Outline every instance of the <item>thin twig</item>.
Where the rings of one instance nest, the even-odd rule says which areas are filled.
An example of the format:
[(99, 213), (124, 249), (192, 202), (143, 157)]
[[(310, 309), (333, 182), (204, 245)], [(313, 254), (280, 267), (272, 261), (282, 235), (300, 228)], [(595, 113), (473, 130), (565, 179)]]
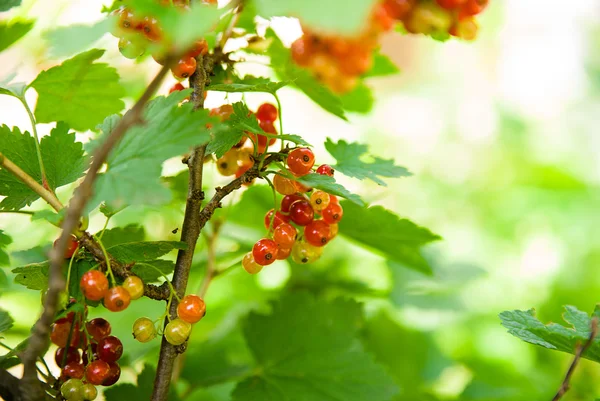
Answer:
[(591, 322), (590, 329), (590, 333), (588, 338), (586, 342), (582, 345), (578, 345), (574, 358), (570, 366), (558, 391), (554, 397), (553, 397), (552, 401), (556, 401), (560, 400), (565, 393), (569, 390), (571, 377), (573, 374), (578, 363), (582, 356), (592, 345), (595, 338), (598, 333), (598, 318), (594, 317)]
[(139, 124), (142, 120), (142, 114), (145, 106), (158, 88), (169, 70), (172, 61), (170, 57), (162, 68), (133, 107), (123, 117), (101, 146), (94, 152), (91, 165), (84, 179), (76, 191), (71, 200), (62, 226), (63, 230), (55, 246), (50, 252), (50, 261), (48, 289), (43, 312), (33, 328), (31, 337), (22, 358), (24, 370), (21, 386), (25, 400), (39, 400), (42, 396), (43, 390), (38, 379), (35, 364), (38, 356), (44, 352), (48, 343), (49, 330), (56, 312), (59, 293), (64, 289), (64, 280), (62, 272), (64, 261), (63, 256), (72, 232), (76, 229), (85, 206), (91, 197), (94, 183), (110, 152), (132, 126)]

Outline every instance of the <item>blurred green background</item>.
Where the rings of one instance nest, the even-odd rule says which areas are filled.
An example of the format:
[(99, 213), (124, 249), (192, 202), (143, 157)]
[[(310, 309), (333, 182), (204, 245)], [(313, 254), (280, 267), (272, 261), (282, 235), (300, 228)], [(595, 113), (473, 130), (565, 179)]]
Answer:
[[(388, 34), (381, 49), (402, 69), (399, 76), (371, 79), (375, 101), (369, 114), (351, 115), (349, 124), (324, 112), (297, 91), (285, 88), (280, 92), (286, 131), (300, 134), (317, 147), (318, 161), (330, 161), (322, 145), (326, 137), (370, 143), (372, 154), (393, 159), (416, 174), (412, 177), (389, 181), (388, 188), (346, 179), (343, 183), (373, 204), (381, 204), (444, 237), (425, 250), (436, 274), (430, 278), (385, 260), (341, 238), (334, 241), (318, 264), (294, 268), (281, 261), (254, 277), (237, 268), (211, 285), (206, 300), (210, 310), (201, 327), (194, 331), (179, 385), (185, 393), (190, 380), (201, 375), (209, 385), (224, 361), (240, 367), (250, 358), (236, 322), (251, 309), (262, 309), (283, 290), (304, 289), (327, 297), (350, 295), (365, 303), (368, 319), (363, 331), (364, 344), (387, 368), (404, 391), (397, 400), (521, 400), (550, 399), (558, 387), (572, 356), (528, 345), (506, 333), (497, 316), (502, 310), (536, 308), (541, 321), (561, 322), (562, 305), (570, 304), (591, 313), (600, 291), (600, 212), (600, 135), (600, 5), (595, 0), (579, 0), (568, 4), (538, 0), (495, 0), (481, 18), (481, 36), (475, 43), (437, 42), (425, 37)], [(0, 79), (15, 71), (18, 79), (27, 81), (68, 55), (55, 53), (44, 32), (73, 23), (92, 23), (100, 18), (100, 1), (27, 1), (8, 15), (38, 19), (33, 32), (0, 56)], [(248, 207), (225, 207), (217, 216), (240, 221), (224, 226), (218, 248), (221, 268), (235, 262), (261, 234), (262, 217), (248, 211), (272, 208), (248, 196)], [(58, 234), (58, 230), (42, 221), (30, 222), (27, 215), (1, 214), (0, 227), (15, 239), (10, 247), (12, 267), (38, 260)], [(140, 299), (125, 312), (109, 316), (115, 332), (122, 338), (131, 366), (123, 371), (124, 380), (133, 380), (144, 361), (156, 361), (159, 343), (138, 344), (130, 336), (131, 323), (140, 316), (160, 317), (164, 305)], [(39, 294), (14, 284), (8, 268), (0, 271), (0, 306), (10, 311), (17, 324), (5, 341), (12, 346), (24, 339), (39, 310)], [(170, 232), (181, 224), (183, 202), (179, 198), (163, 208), (130, 208), (113, 218), (109, 227), (143, 223), (148, 239), (179, 239)], [(105, 36), (93, 46), (108, 49), (103, 59), (118, 68), (132, 100), (157, 68), (149, 61), (141, 66), (119, 56), (115, 37)], [(566, 400), (592, 400), (600, 394), (600, 368), (590, 361), (581, 362)], [(13, 98), (0, 97), (0, 123), (30, 129), (26, 114)], [(189, 400), (228, 400), (232, 384), (226, 383), (191, 391)], [(201, 240), (190, 285), (191, 290), (199, 285), (205, 265), (206, 245)], [(208, 169), (207, 189), (222, 182), (212, 167)], [(246, 95), (247, 103), (256, 108), (268, 95)], [(209, 108), (222, 104), (225, 98), (212, 92), (207, 99)], [(101, 230), (105, 218), (94, 214), (90, 231)], [(239, 67), (246, 72), (269, 73), (249, 62)], [(279, 32), (292, 38), (298, 31), (282, 22)], [(180, 169), (178, 161), (165, 165), (167, 175), (176, 175)], [(73, 188), (63, 188), (58, 196), (67, 199)], [(110, 315), (106, 310), (93, 310), (91, 314)], [(48, 132), (50, 125), (41, 124), (40, 132)], [(30, 209), (45, 207), (39, 200)], [(41, 246), (39, 253), (23, 251)], [(164, 83), (163, 94), (173, 82)]]

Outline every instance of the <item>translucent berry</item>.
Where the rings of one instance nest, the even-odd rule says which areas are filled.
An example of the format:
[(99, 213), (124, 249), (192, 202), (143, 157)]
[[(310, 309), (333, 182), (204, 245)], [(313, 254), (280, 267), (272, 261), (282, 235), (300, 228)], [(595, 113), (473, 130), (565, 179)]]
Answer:
[[(70, 259), (73, 255), (77, 249), (79, 245), (75, 237), (71, 236), (68, 241), (64, 254), (65, 259)], [(58, 240), (58, 238), (54, 243), (54, 247), (56, 247)]]
[(130, 38), (124, 37), (119, 40), (118, 44), (118, 48), (121, 54), (126, 58), (131, 59), (135, 59), (143, 55), (146, 49), (144, 43), (140, 41), (135, 38)]
[(329, 224), (336, 224), (342, 219), (343, 215), (343, 210), (341, 206), (337, 203), (331, 203), (328, 207), (323, 210), (321, 214), (324, 221)]
[(108, 290), (104, 298), (104, 306), (109, 310), (114, 312), (118, 312), (124, 310), (129, 306), (131, 299), (129, 292), (124, 288), (120, 286), (115, 286)]
[(294, 185), (294, 181), (276, 173), (273, 179), (273, 186), (277, 192), (283, 195), (291, 195), (297, 192), (296, 190), (296, 186)]
[[(264, 220), (264, 224), (266, 229), (268, 229), (271, 227), (276, 228), (281, 224), (290, 222), (290, 218), (279, 211), (275, 212), (272, 208), (271, 210), (269, 210), (265, 216)], [(275, 215), (273, 218), (273, 213), (275, 213)]]
[(171, 70), (173, 74), (176, 78), (183, 79), (189, 78), (195, 71), (197, 66), (196, 59), (192, 57), (186, 56), (179, 60), (178, 62)]
[(256, 274), (260, 272), (262, 270), (263, 266), (259, 265), (254, 259), (253, 254), (252, 252), (247, 252), (249, 253), (245, 254), (242, 260), (242, 265), (245, 271), (249, 273), (250, 274)]
[(432, 34), (438, 32), (447, 32), (452, 23), (452, 19), (449, 13), (440, 7), (435, 3), (418, 3), (414, 8), (409, 17), (404, 22), (405, 29), (411, 33)]
[(290, 255), (292, 251), (292, 249), (290, 248), (284, 248), (280, 247), (278, 250), (277, 259), (279, 260), (283, 260), (287, 259)]
[(278, 246), (272, 239), (264, 238), (259, 240), (254, 244), (252, 252), (254, 259), (259, 265), (264, 266), (272, 264), (276, 259)]
[(120, 377), (121, 371), (119, 364), (115, 362), (111, 362), (110, 364), (109, 362), (109, 370), (108, 374), (102, 383), (103, 386), (110, 386), (114, 384), (118, 381)]
[[(50, 338), (52, 342), (56, 345), (60, 347), (66, 347), (68, 341), (69, 335), (72, 331), (70, 344), (70, 347), (76, 347), (79, 345), (81, 338), (81, 334), (79, 330), (79, 326), (75, 323), (65, 320), (65, 321), (54, 323), (51, 328)], [(72, 330), (71, 329), (72, 325), (75, 325)]]
[(460, 10), (459, 14), (459, 18), (462, 19), (467, 17), (474, 16), (480, 13), (488, 6), (489, 0), (467, 0)]
[(334, 203), (339, 204), (339, 200), (335, 195), (331, 195), (330, 193), (330, 203)]
[(320, 213), (324, 209), (328, 207), (330, 203), (330, 195), (324, 191), (316, 190), (311, 194), (310, 201), (312, 207), (316, 212)]
[(300, 182), (295, 180), (293, 182), (296, 188), (296, 191), (300, 193), (304, 193), (308, 192), (312, 190), (310, 187), (305, 185)]
[(157, 19), (152, 17), (145, 17), (142, 21), (140, 25), (140, 29), (148, 40), (155, 42), (159, 41), (162, 37), (162, 31), (160, 27)]
[(295, 194), (291, 194), (293, 195), (287, 195), (283, 197), (281, 203), (281, 207), (280, 209), (282, 213), (289, 213), (291, 205), (296, 201), (299, 200), (304, 200), (305, 198), (301, 195)]
[(181, 83), (177, 82), (169, 89), (169, 94), (173, 93), (174, 92), (184, 90), (185, 88)]
[(83, 388), (84, 386), (82, 381), (78, 379), (69, 379), (62, 384), (60, 388), (60, 392), (65, 399), (71, 401), (77, 401), (83, 399)]
[(292, 259), (295, 263), (302, 264), (311, 263), (319, 259), (322, 254), (324, 247), (316, 247), (304, 241), (297, 241), (292, 248)]
[(191, 330), (191, 324), (181, 319), (177, 318), (168, 323), (164, 330), (164, 336), (167, 341), (168, 342), (173, 345), (180, 345), (184, 343), (188, 338), (190, 334)]
[(323, 164), (318, 167), (316, 171), (318, 174), (331, 176), (332, 178), (334, 175), (334, 169), (330, 166), (326, 164)]
[(201, 39), (197, 41), (196, 41), (190, 50), (188, 51), (187, 56), (195, 58), (199, 56), (200, 55), (204, 55), (208, 53), (208, 44), (206, 40), (205, 39)]
[(116, 23), (114, 28), (111, 33), (117, 37), (122, 37), (136, 28), (139, 23), (136, 19), (132, 11), (125, 7), (123, 7), (113, 11), (112, 15), (116, 17)]
[(110, 367), (108, 363), (102, 360), (96, 360), (88, 363), (85, 373), (85, 379), (90, 383), (94, 385), (101, 385), (108, 376), (110, 372)]
[(339, 228), (338, 224), (331, 224), (330, 227), (330, 238), (333, 239), (338, 234)]
[(466, 3), (467, 0), (436, 0), (439, 6), (443, 8), (448, 10), (452, 10), (458, 8), (462, 6)]
[(148, 342), (152, 340), (156, 337), (157, 333), (155, 326), (153, 321), (146, 317), (141, 317), (136, 320), (133, 325), (133, 337), (138, 341), (142, 343)]
[(258, 120), (262, 122), (262, 121), (273, 122), (278, 118), (278, 112), (277, 107), (269, 103), (264, 103), (256, 110), (256, 116)]
[(94, 341), (98, 342), (111, 334), (111, 327), (110, 323), (106, 320), (102, 318), (95, 318), (86, 323), (86, 327), (88, 334), (92, 337)]
[(139, 277), (135, 276), (128, 276), (124, 281), (122, 285), (123, 287), (130, 295), (131, 300), (135, 300), (141, 298), (144, 293), (144, 283)]
[[(79, 363), (81, 359), (78, 349), (74, 347), (70, 347), (66, 348), (64, 347), (58, 347), (55, 353), (55, 362), (58, 367), (63, 367), (63, 359), (65, 359), (65, 364), (74, 363)], [(66, 359), (64, 358), (66, 353)]]
[(96, 399), (98, 394), (98, 392), (95, 386), (91, 384), (88, 383), (83, 385), (83, 399), (87, 401), (92, 401)]
[(301, 176), (309, 173), (315, 162), (314, 154), (310, 149), (306, 148), (298, 148), (289, 153), (287, 158), (287, 162), (289, 169), (293, 174), (297, 176)]
[(305, 200), (299, 200), (291, 204), (289, 214), (291, 221), (300, 226), (305, 226), (311, 222), (314, 218), (314, 211), (309, 201)]
[(185, 296), (178, 305), (177, 312), (178, 317), (183, 320), (189, 323), (195, 323), (201, 320), (205, 316), (206, 312), (206, 306), (204, 300), (196, 295), (191, 294)]
[(276, 227), (273, 233), (273, 239), (280, 248), (289, 248), (293, 245), (296, 240), (297, 235), (297, 231), (295, 227), (287, 223), (283, 223)]
[(85, 368), (83, 364), (79, 362), (72, 362), (67, 364), (62, 368), (61, 373), (61, 378), (66, 379), (71, 378), (82, 379), (85, 372)]
[(88, 299), (94, 301), (98, 301), (102, 299), (106, 294), (108, 290), (109, 284), (107, 279), (105, 275), (101, 272), (97, 270), (91, 270), (84, 273), (80, 281), (80, 285), (83, 295)]
[(295, 63), (301, 66), (308, 66), (312, 55), (312, 50), (308, 40), (306, 38), (302, 37), (293, 42), (291, 48), (291, 54), (293, 59)]
[[(259, 124), (260, 128), (266, 133), (274, 135), (278, 134), (274, 124), (272, 123), (274, 122), (266, 121), (260, 121)], [(269, 146), (273, 145), (276, 141), (277, 139), (273, 137), (269, 138), (263, 135), (259, 135), (259, 137), (263, 137), (265, 138), (261, 138), (261, 144), (264, 140), (264, 142), (268, 142), (268, 146)]]
[(305, 241), (312, 245), (317, 247), (326, 245), (330, 239), (331, 235), (330, 228), (329, 224), (328, 224), (322, 220), (314, 220), (304, 228), (304, 237)]
[(226, 176), (230, 176), (235, 174), (239, 167), (238, 164), (238, 154), (239, 152), (235, 149), (227, 151), (221, 158), (217, 159), (216, 165), (218, 170), (221, 175)]
[(385, 0), (384, 6), (393, 17), (398, 20), (402, 20), (407, 17), (410, 12), (416, 1), (417, 0)]
[(120, 359), (123, 353), (123, 346), (121, 341), (117, 337), (113, 336), (107, 336), (97, 343), (97, 350), (98, 358), (108, 363), (115, 362)]
[(471, 17), (466, 17), (455, 22), (453, 26), (450, 28), (449, 32), (451, 35), (463, 40), (472, 41), (476, 39), (478, 34), (479, 28), (478, 24), (475, 18)]

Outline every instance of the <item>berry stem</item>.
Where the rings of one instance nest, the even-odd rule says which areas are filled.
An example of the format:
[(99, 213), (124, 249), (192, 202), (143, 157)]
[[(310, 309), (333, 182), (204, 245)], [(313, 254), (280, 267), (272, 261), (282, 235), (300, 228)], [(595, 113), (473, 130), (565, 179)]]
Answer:
[[(282, 112), (282, 108), (281, 103), (279, 97), (276, 92), (273, 95), (277, 103), (278, 109), (279, 126), (280, 130), (279, 134), (284, 136), (283, 125)], [(283, 151), (285, 147), (285, 140), (281, 138), (281, 151)]]
[(105, 223), (99, 236), (97, 237), (101, 240), (105, 231), (106, 230), (110, 220), (112, 216), (113, 215), (111, 215), (107, 217)]
[(113, 286), (116, 286), (116, 281), (113, 272), (112, 273), (110, 258), (103, 244), (99, 238), (95, 236), (92, 237), (97, 241), (97, 242), (101, 249), (104, 256), (105, 261), (106, 265), (106, 269), (108, 274), (111, 279)]
[(41, 177), (42, 181), (42, 186), (49, 191), (53, 192), (50, 187), (47, 180), (45, 168), (43, 162), (40, 145), (40, 141), (38, 135), (35, 118), (24, 96), (17, 97), (21, 102), (26, 110), (32, 125), (32, 130), (35, 141), (36, 150), (38, 161), (40, 168)]
[(270, 219), (269, 228), (269, 234), (271, 234), (274, 228), (273, 227), (273, 222), (275, 218), (277, 210), (278, 210), (277, 193), (274, 185), (272, 181), (265, 175), (263, 178), (265, 179), (271, 188), (272, 189), (273, 197), (274, 204), (273, 213)]
[[(67, 293), (67, 297), (71, 296), (70, 295), (69, 287), (70, 283), (70, 279), (72, 268), (74, 257), (71, 257), (69, 261), (65, 286), (65, 289)], [(74, 252), (74, 256), (77, 253), (80, 247), (79, 244), (78, 245)]]

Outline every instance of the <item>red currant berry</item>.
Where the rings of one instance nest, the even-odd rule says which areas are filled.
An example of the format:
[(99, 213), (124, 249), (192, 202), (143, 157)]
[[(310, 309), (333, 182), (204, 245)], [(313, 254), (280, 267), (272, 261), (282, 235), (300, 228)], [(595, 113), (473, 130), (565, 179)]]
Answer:
[(172, 86), (169, 90), (169, 94), (173, 93), (174, 92), (183, 90), (186, 88), (180, 83), (178, 82)]
[(273, 179), (273, 186), (277, 192), (283, 195), (291, 195), (296, 193), (296, 186), (294, 185), (294, 181), (276, 173)]
[(83, 399), (87, 401), (92, 401), (96, 399), (98, 394), (98, 392), (95, 386), (91, 384), (88, 383), (83, 385)]
[(187, 56), (195, 58), (199, 56), (200, 55), (206, 55), (208, 52), (208, 44), (206, 40), (205, 39), (201, 39), (197, 41), (196, 41), (190, 50), (188, 51)]
[(245, 254), (242, 260), (242, 265), (245, 271), (249, 273), (250, 274), (256, 274), (260, 272), (262, 270), (263, 266), (259, 265), (254, 259), (253, 254), (252, 252), (247, 252), (249, 253)]
[(183, 79), (189, 78), (195, 71), (197, 66), (196, 59), (192, 57), (184, 57), (178, 61), (177, 65), (172, 68), (171, 70), (173, 74), (176, 78)]
[(329, 224), (336, 224), (342, 219), (343, 215), (343, 209), (339, 204), (335, 203), (331, 203), (327, 208), (323, 210), (321, 214), (324, 221)]
[(300, 193), (304, 193), (308, 192), (312, 190), (310, 187), (305, 185), (298, 181), (294, 181), (294, 184), (296, 188), (296, 191)]
[(443, 8), (448, 10), (452, 10), (460, 7), (464, 5), (467, 0), (436, 0), (439, 6)]
[(111, 331), (111, 327), (110, 323), (106, 320), (102, 318), (95, 318), (86, 323), (86, 327), (88, 334), (92, 337), (94, 341), (98, 342), (104, 338), (110, 335)]
[(476, 15), (480, 13), (488, 6), (489, 0), (467, 0), (460, 10), (459, 17), (461, 19)]
[(334, 176), (334, 169), (330, 166), (326, 164), (323, 164), (318, 167), (316, 171), (318, 174), (325, 175), (332, 177)]
[(304, 239), (310, 244), (317, 247), (326, 245), (331, 237), (330, 227), (327, 223), (322, 220), (314, 220), (305, 227), (304, 232)]
[(56, 323), (52, 325), (50, 336), (51, 342), (55, 344), (60, 347), (66, 347), (68, 341), (69, 335), (72, 331), (70, 345), (68, 346), (76, 348), (79, 345), (81, 338), (79, 327), (76, 323), (71, 331), (71, 328), (74, 323), (67, 321), (65, 321), (60, 323)]
[(129, 306), (131, 299), (129, 292), (124, 288), (120, 286), (116, 286), (108, 290), (104, 298), (104, 306), (109, 310), (115, 312), (121, 311), (125, 309)]
[(281, 212), (285, 213), (289, 213), (291, 205), (296, 201), (306, 199), (302, 196), (297, 194), (291, 194), (293, 195), (288, 195), (284, 196), (281, 202), (281, 209), (280, 207)]
[(331, 201), (329, 194), (323, 191), (317, 190), (311, 194), (310, 201), (311, 205), (316, 212), (321, 213), (324, 209), (328, 207)]
[[(274, 124), (272, 122), (266, 121), (260, 121), (259, 124), (260, 128), (265, 132), (269, 134), (276, 135), (278, 134)], [(259, 137), (263, 137), (266, 139), (261, 139), (261, 141), (267, 141), (269, 146), (273, 145), (276, 141), (277, 139), (273, 137), (274, 138), (269, 138), (263, 135), (259, 135)]]
[(195, 323), (201, 320), (205, 316), (206, 312), (206, 307), (205, 303), (202, 298), (201, 298), (196, 295), (191, 294), (185, 296), (178, 305), (177, 312), (178, 317), (183, 320), (189, 323)]
[(331, 224), (330, 227), (330, 239), (333, 239), (338, 234), (339, 228), (338, 224)]
[(129, 293), (131, 300), (135, 300), (141, 298), (144, 293), (144, 283), (139, 277), (135, 276), (128, 276), (124, 281), (122, 285), (125, 290)]
[(103, 383), (109, 375), (110, 371), (110, 367), (108, 363), (102, 360), (95, 360), (90, 363), (87, 366), (85, 373), (85, 377), (88, 382), (94, 385), (99, 385)]
[(102, 299), (106, 294), (108, 290), (109, 284), (107, 279), (105, 275), (101, 272), (97, 270), (90, 270), (83, 274), (80, 282), (80, 286), (83, 294), (87, 299), (94, 301), (98, 301)]
[(64, 363), (66, 364), (73, 363), (79, 363), (81, 358), (78, 350), (74, 347), (64, 348), (66, 347), (58, 347), (55, 353), (55, 362), (58, 367), (63, 367), (63, 361), (66, 353), (66, 359)]
[(113, 385), (118, 381), (120, 377), (121, 371), (119, 364), (115, 362), (111, 362), (113, 363), (109, 363), (109, 373), (101, 384), (104, 386), (109, 386)]
[(133, 337), (138, 341), (142, 343), (148, 342), (155, 338), (157, 334), (155, 326), (153, 321), (146, 317), (142, 317), (137, 319), (134, 323), (133, 328)]
[(291, 54), (293, 59), (295, 63), (301, 66), (309, 66), (310, 62), (314, 50), (310, 44), (310, 40), (308, 40), (304, 37), (302, 37), (293, 42), (291, 48)]
[(162, 31), (156, 18), (149, 17), (145, 17), (140, 25), (140, 28), (144, 35), (147, 39), (153, 42), (159, 41), (162, 37)]
[(450, 28), (449, 32), (451, 35), (463, 40), (470, 41), (476, 40), (479, 28), (477, 21), (474, 17), (466, 17), (454, 23), (454, 25)]
[(135, 29), (139, 23), (135, 18), (133, 13), (129, 8), (124, 7), (116, 10), (112, 13), (117, 19), (116, 25), (111, 33), (117, 37), (121, 37), (128, 32)]
[(107, 336), (98, 342), (97, 349), (98, 358), (106, 362), (116, 362), (122, 356), (123, 352), (123, 346), (121, 342), (117, 337), (113, 336)]
[(306, 148), (298, 148), (289, 153), (287, 158), (287, 162), (289, 169), (293, 174), (297, 176), (301, 176), (309, 173), (315, 162), (314, 154), (310, 149)]
[(97, 344), (93, 343), (90, 345), (91, 351), (91, 360), (89, 357), (88, 353), (89, 349), (87, 347), (83, 349), (82, 356), (82, 358), (83, 364), (87, 366), (89, 362), (94, 361), (98, 359), (97, 348)]
[(335, 195), (331, 195), (330, 193), (329, 197), (330, 195), (330, 203), (334, 203), (339, 204), (339, 200)]
[(279, 247), (278, 250), (277, 259), (279, 260), (283, 260), (287, 259), (290, 255), (292, 251), (292, 248), (283, 248)]
[(168, 323), (164, 330), (164, 336), (167, 342), (173, 345), (180, 345), (184, 343), (188, 338), (191, 332), (191, 324), (182, 320), (182, 319), (177, 318)]
[(415, 3), (415, 0), (385, 0), (384, 6), (388, 11), (388, 13), (398, 20), (402, 20), (407, 17)]
[[(67, 247), (65, 250), (64, 255), (65, 259), (70, 259), (73, 255), (77, 249), (79, 245), (76, 238), (72, 236), (71, 236), (68, 241)], [(58, 239), (54, 241), (54, 246), (55, 248), (58, 242)]]
[(383, 31), (387, 31), (391, 30), (394, 26), (395, 20), (389, 9), (383, 4), (376, 5), (373, 13), (373, 17), (374, 23), (380, 27)]
[[(276, 228), (281, 224), (286, 223), (290, 221), (289, 217), (279, 212), (279, 211), (275, 212), (275, 217), (273, 218), (273, 215), (274, 211), (272, 208), (265, 216), (264, 220), (265, 228), (268, 229), (271, 227)], [(273, 219), (272, 224), (271, 226), (271, 220)]]
[(61, 376), (62, 380), (70, 378), (82, 379), (84, 375), (85, 371), (84, 365), (78, 362), (72, 362), (65, 365), (61, 372)]
[(256, 110), (256, 116), (259, 121), (264, 122), (262, 121), (269, 122), (273, 122), (277, 119), (278, 115), (278, 111), (276, 107), (269, 103), (264, 103)]
[(295, 241), (297, 236), (297, 231), (295, 227), (287, 223), (283, 223), (276, 227), (273, 233), (273, 239), (277, 244), (281, 248), (291, 248)]
[(300, 226), (305, 226), (309, 224), (314, 218), (314, 211), (310, 204), (307, 200), (300, 200), (295, 202), (291, 205), (289, 214), (291, 221)]
[(276, 260), (277, 252), (278, 248), (276, 242), (270, 239), (264, 238), (257, 241), (254, 245), (252, 251), (253, 256), (256, 263), (262, 266), (270, 265)]

